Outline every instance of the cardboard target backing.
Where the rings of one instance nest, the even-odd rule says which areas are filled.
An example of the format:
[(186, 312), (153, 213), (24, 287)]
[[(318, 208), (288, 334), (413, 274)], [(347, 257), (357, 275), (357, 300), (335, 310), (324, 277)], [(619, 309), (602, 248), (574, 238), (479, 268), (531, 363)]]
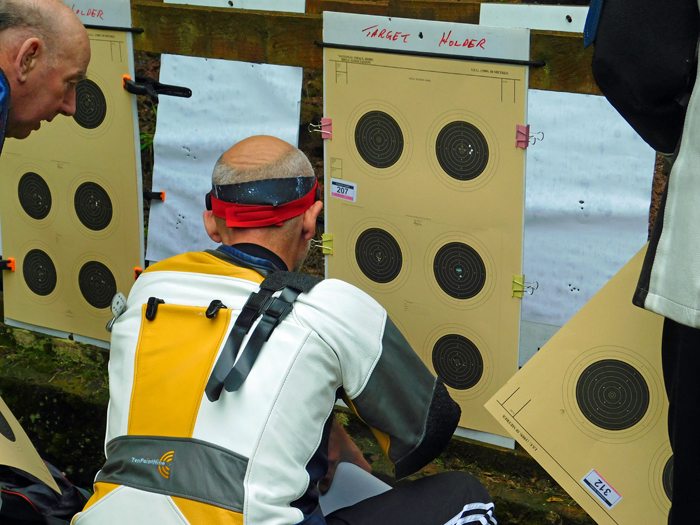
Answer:
[(3, 273), (6, 320), (103, 341), (109, 340), (105, 325), (111, 317), (110, 309), (111, 299), (118, 290), (127, 294), (134, 280), (134, 268), (142, 267), (143, 239), (140, 175), (140, 164), (133, 97), (122, 88), (122, 76), (130, 73), (131, 52), (126, 33), (98, 29), (89, 31), (92, 55), (87, 77), (76, 86), (76, 111), (73, 117), (59, 116), (23, 141), (7, 140), (0, 164), (0, 209), (2, 213), (3, 256), (16, 258), (16, 271)]
[(663, 318), (634, 306), (632, 300), (646, 249), (645, 247), (569, 321), (487, 404), (487, 408), (509, 432), (599, 524), (631, 525), (636, 524), (665, 525), (670, 506), (673, 464), (666, 423), (668, 410), (661, 365), (661, 342)]
[(463, 410), (461, 427), (506, 436), (502, 428), (482, 406), (517, 370), (520, 299), (512, 297), (512, 276), (521, 274), (523, 215), (524, 150), (516, 148), (516, 125), (525, 123), (527, 67), (325, 48), (325, 116), (332, 119), (332, 138), (326, 141), (326, 231), (333, 235), (333, 254), (326, 258), (327, 277), (340, 278), (361, 288), (382, 304), (429, 368), (442, 378)]

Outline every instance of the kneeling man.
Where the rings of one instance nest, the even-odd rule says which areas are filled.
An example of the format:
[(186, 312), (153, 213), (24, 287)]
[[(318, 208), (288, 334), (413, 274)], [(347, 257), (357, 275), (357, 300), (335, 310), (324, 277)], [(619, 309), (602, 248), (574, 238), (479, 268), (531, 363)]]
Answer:
[(179, 255), (151, 266), (139, 278), (131, 291), (126, 310), (113, 325), (110, 364), (110, 399), (106, 445), (107, 461), (95, 480), (95, 494), (74, 524), (202, 524), (295, 525), (386, 524), (457, 525), (474, 522), (495, 524), (492, 499), (478, 481), (467, 473), (452, 472), (401, 484), (391, 490), (323, 517), (319, 504), (319, 484), (329, 472), (328, 449), (349, 448), (347, 456), (362, 459), (334, 425), (333, 407), (340, 397), (372, 428), (399, 479), (410, 475), (434, 459), (449, 442), (461, 414), (442, 382), (431, 374), (378, 303), (357, 288), (337, 279), (322, 280), (296, 272), (307, 254), (322, 205), (311, 165), (301, 151), (278, 139), (262, 135), (239, 142), (222, 156), (215, 167), (203, 222), (210, 237), (222, 245), (216, 250)]

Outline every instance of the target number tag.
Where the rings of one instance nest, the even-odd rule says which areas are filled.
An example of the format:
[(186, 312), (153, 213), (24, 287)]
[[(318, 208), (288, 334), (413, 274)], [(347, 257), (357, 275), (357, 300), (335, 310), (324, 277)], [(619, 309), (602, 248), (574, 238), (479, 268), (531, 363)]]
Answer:
[(599, 500), (609, 509), (612, 509), (623, 497), (609, 485), (595, 470), (591, 470), (580, 482)]
[(338, 198), (352, 202), (356, 202), (356, 196), (357, 184), (354, 183), (332, 178), (331, 181), (330, 195), (333, 197)]

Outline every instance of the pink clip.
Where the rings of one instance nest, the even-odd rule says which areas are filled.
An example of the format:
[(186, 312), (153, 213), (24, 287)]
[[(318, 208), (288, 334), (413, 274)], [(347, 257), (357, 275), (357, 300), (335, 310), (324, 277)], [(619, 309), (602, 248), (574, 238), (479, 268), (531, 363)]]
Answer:
[(529, 146), (529, 142), (530, 126), (516, 125), (516, 147), (525, 149)]
[(332, 119), (323, 117), (321, 120), (321, 131), (323, 139), (332, 139)]

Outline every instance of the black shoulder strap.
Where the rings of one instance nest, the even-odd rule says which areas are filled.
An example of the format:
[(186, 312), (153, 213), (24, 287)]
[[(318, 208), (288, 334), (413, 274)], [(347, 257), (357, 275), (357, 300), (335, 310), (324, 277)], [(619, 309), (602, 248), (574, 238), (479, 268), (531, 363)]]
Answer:
[[(205, 389), (207, 397), (212, 402), (218, 400), (224, 386), (229, 393), (238, 390), (248, 375), (264, 344), (270, 337), (275, 328), (293, 308), (293, 304), (299, 294), (309, 292), (321, 279), (309, 275), (285, 271), (270, 272), (260, 286), (260, 290), (251, 294), (235, 322), (212, 372)], [(236, 363), (236, 359), (241, 343), (257, 319), (262, 314), (262, 318)], [(282, 289), (280, 297), (274, 298), (273, 294)]]

